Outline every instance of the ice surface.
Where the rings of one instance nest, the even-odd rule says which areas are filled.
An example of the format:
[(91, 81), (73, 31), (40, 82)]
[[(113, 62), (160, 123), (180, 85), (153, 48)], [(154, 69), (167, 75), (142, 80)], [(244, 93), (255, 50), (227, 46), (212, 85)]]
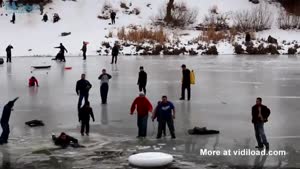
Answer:
[[(214, 161), (220, 161), (219, 165), (226, 164), (241, 166), (245, 165), (250, 166), (255, 165), (253, 157), (246, 158), (240, 157), (207, 157), (199, 156), (199, 148), (218, 149), (252, 148), (256, 145), (251, 118), (251, 107), (255, 102), (256, 97), (261, 96), (264, 102), (272, 111), (269, 122), (264, 126), (271, 145), (271, 149), (283, 149), (291, 153), (283, 158), (269, 157), (265, 163), (266, 166), (275, 166), (283, 162), (290, 167), (299, 167), (299, 150), (299, 141), (300, 131), (299, 116), (300, 80), (300, 61), (298, 57), (280, 56), (276, 57), (234, 56), (219, 57), (210, 56), (192, 57), (159, 57), (155, 56), (143, 57), (120, 57), (118, 65), (109, 65), (110, 57), (88, 57), (87, 62), (75, 57), (67, 58), (67, 64), (53, 62), (48, 58), (30, 58), (24, 57), (14, 58), (12, 64), (0, 65), (0, 86), (1, 90), (0, 101), (2, 106), (9, 100), (15, 97), (20, 96), (12, 113), (10, 124), (11, 128), (10, 144), (0, 147), (0, 150), (12, 165), (35, 162), (38, 167), (39, 156), (48, 166), (58, 167), (52, 162), (46, 163), (49, 155), (22, 156), (34, 151), (45, 149), (52, 154), (51, 157), (62, 160), (65, 152), (78, 152), (62, 162), (66, 166), (77, 166), (80, 161), (96, 169), (95, 159), (101, 160), (106, 159), (93, 151), (105, 149), (109, 145), (111, 149), (124, 150), (120, 163), (126, 163), (126, 157), (133, 153), (125, 150), (135, 150), (137, 146), (146, 147), (161, 144), (166, 144), (159, 150), (173, 155), (184, 155), (181, 157), (175, 156), (179, 166), (181, 161), (188, 161), (198, 164)], [(137, 134), (136, 123), (136, 116), (129, 116), (130, 105), (138, 93), (137, 81), (138, 69), (140, 65), (144, 66), (149, 78), (147, 97), (155, 105), (162, 95), (167, 95), (175, 105), (177, 114), (175, 124), (177, 139), (173, 141), (167, 137), (159, 141), (155, 140), (157, 123), (148, 122), (148, 139), (142, 141), (134, 140)], [(75, 84), (81, 73), (87, 73), (87, 78), (93, 85), (90, 95), (90, 101), (95, 113), (96, 123), (91, 122), (91, 134), (89, 138), (80, 136), (76, 107), (78, 98), (75, 92)], [(87, 145), (87, 149), (53, 151), (54, 146), (50, 139), (52, 131), (57, 134), (64, 130), (79, 139), (82, 144)], [(196, 72), (196, 85), (192, 87), (192, 101), (179, 101), (181, 72), (180, 67), (183, 63)], [(104, 67), (113, 77), (110, 83), (108, 105), (101, 105), (100, 99), (98, 75)], [(187, 130), (195, 126), (206, 127), (213, 129), (220, 130), (221, 135), (200, 137), (187, 135)], [(23, 123), (33, 119), (39, 119), (44, 121), (46, 127), (30, 128)], [(53, 67), (47, 71), (35, 71), (31, 74), (31, 66), (45, 63)], [(36, 76), (40, 84), (39, 88), (27, 88), (28, 79), (32, 75)], [(73, 70), (65, 70), (63, 66), (72, 66)], [(107, 163), (106, 166), (114, 166), (115, 163)], [(117, 156), (117, 152), (111, 152), (113, 157)], [(143, 151), (154, 151), (151, 148)]]

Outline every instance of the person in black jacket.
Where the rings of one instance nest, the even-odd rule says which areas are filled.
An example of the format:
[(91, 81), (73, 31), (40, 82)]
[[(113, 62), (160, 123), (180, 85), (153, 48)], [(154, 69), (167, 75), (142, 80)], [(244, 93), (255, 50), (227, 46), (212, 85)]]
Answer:
[(59, 60), (65, 62), (66, 62), (65, 57), (65, 52), (68, 53), (67, 49), (66, 49), (62, 43), (60, 43), (60, 46), (56, 47), (54, 47), (60, 49), (59, 53), (57, 55), (55, 60)]
[(55, 145), (60, 146), (63, 148), (67, 148), (70, 145), (75, 148), (77, 147), (81, 147), (80, 146), (78, 142), (78, 140), (73, 137), (70, 136), (63, 132), (62, 132), (59, 137), (57, 137), (54, 135), (52, 135), (52, 139)]
[(116, 65), (117, 63), (117, 57), (119, 53), (119, 48), (117, 44), (115, 43), (113, 48), (112, 49), (112, 59), (111, 64), (115, 63)]
[(81, 75), (81, 80), (78, 80), (76, 86), (76, 92), (79, 97), (78, 106), (78, 111), (80, 110), (82, 103), (83, 99), (85, 99), (85, 103), (89, 102), (88, 101), (89, 94), (89, 90), (90, 90), (92, 86), (89, 81), (88, 81), (85, 79), (86, 75), (84, 74)]
[(48, 20), (48, 15), (46, 14), (44, 14), (42, 20), (42, 21), (47, 22)]
[(256, 106), (255, 104), (252, 108), (252, 123), (254, 124), (255, 134), (258, 145), (256, 148), (263, 148), (265, 145), (266, 149), (269, 149), (269, 144), (266, 137), (264, 129), (264, 123), (268, 121), (268, 118), (270, 114), (270, 109), (266, 106), (262, 104), (262, 100), (261, 98), (257, 98), (256, 101)]
[(0, 144), (7, 144), (8, 142), (9, 135), (10, 131), (9, 125), (9, 121), (11, 113), (12, 109), (13, 111), (14, 104), (18, 99), (18, 97), (14, 99), (15, 100), (10, 101), (4, 106), (2, 115), (0, 123), (1, 123), (2, 131), (2, 133), (0, 137)]
[(10, 51), (14, 48), (13, 47), (12, 45), (8, 45), (6, 49), (7, 57), (7, 62), (10, 62), (11, 63), (12, 52)]
[(86, 42), (83, 42), (83, 45), (81, 50), (83, 53), (83, 60), (86, 60), (87, 44)]
[(95, 122), (93, 111), (91, 107), (90, 108), (90, 103), (88, 102), (86, 102), (82, 108), (80, 110), (78, 115), (79, 119), (79, 122), (81, 122), (81, 135), (84, 136), (84, 130), (87, 136), (89, 135), (89, 131), (90, 125), (89, 126), (90, 119), (90, 115), (92, 118), (94, 123), (94, 120)]
[(144, 67), (142, 66), (141, 65), (140, 70), (137, 84), (139, 87), (139, 91), (144, 93), (146, 96), (146, 92), (147, 78), (147, 74), (144, 70)]
[(112, 24), (115, 24), (116, 13), (113, 11), (111, 13), (111, 20)]
[(181, 96), (180, 100), (185, 100), (185, 91), (187, 88), (188, 94), (188, 100), (192, 99), (191, 98), (191, 89), (190, 74), (190, 70), (185, 67), (187, 66), (183, 64), (181, 67), (182, 67), (182, 75), (183, 73), (182, 81), (182, 85)]
[(16, 18), (15, 13), (13, 13), (11, 23), (15, 24), (15, 22)]

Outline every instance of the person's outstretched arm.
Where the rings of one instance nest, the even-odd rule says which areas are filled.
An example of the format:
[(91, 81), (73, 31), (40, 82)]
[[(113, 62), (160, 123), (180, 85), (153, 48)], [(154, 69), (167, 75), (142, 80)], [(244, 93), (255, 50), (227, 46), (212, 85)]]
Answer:
[(35, 84), (36, 82), (37, 87), (39, 87), (39, 84), (37, 79), (35, 79)]

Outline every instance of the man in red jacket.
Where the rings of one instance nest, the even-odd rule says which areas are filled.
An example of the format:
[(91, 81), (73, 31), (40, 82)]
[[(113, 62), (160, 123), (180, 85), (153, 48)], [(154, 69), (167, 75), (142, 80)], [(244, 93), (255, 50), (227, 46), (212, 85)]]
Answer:
[(142, 138), (146, 137), (147, 133), (147, 128), (148, 116), (149, 112), (152, 112), (153, 110), (152, 103), (151, 105), (150, 101), (146, 98), (144, 93), (140, 93), (139, 95), (140, 96), (136, 98), (132, 104), (131, 109), (131, 113), (130, 113), (132, 116), (136, 108), (137, 110), (137, 120), (138, 130), (138, 134), (137, 138)]

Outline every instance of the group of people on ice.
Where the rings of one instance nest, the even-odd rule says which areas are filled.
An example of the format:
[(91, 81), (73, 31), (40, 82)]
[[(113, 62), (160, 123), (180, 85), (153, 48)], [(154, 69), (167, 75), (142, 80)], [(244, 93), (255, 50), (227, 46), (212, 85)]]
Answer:
[[(56, 47), (53, 47), (59, 49), (59, 51), (56, 56), (56, 57), (51, 60), (56, 60), (62, 62), (66, 62), (65, 53), (68, 53), (68, 51), (65, 46), (61, 43), (60, 44), (60, 45)], [(116, 42), (112, 48), (112, 59), (111, 64), (117, 64), (118, 57), (119, 53), (119, 46)], [(10, 62), (11, 64), (12, 60), (12, 51), (13, 47), (12, 45), (8, 45), (6, 49), (7, 63)], [(87, 45), (90, 43), (83, 41), (82, 48), (81, 48), (83, 59), (84, 60), (88, 59), (87, 58)]]
[[(152, 121), (157, 120), (158, 124), (158, 128), (156, 138), (159, 139), (163, 136), (166, 136), (166, 126), (168, 126), (171, 138), (176, 139), (174, 121), (176, 113), (174, 104), (170, 101), (166, 95), (163, 95), (154, 108), (150, 101), (146, 96), (147, 74), (143, 66), (141, 66), (137, 83), (140, 92), (139, 96), (135, 98), (130, 108), (130, 114), (133, 115), (136, 111), (137, 113), (138, 138), (145, 138), (147, 135), (147, 125), (150, 113), (153, 112), (151, 116)], [(87, 135), (88, 137), (90, 130), (90, 119), (95, 120), (93, 110), (90, 105), (89, 98), (89, 92), (93, 85), (86, 79), (86, 75), (82, 73), (81, 79), (76, 82), (76, 92), (79, 96), (78, 103), (78, 119), (81, 124), (81, 128), (80, 132), (82, 136)], [(269, 108), (262, 104), (262, 99), (257, 97), (256, 103), (252, 108), (252, 122), (254, 126), (255, 136), (258, 144), (256, 148), (260, 149), (264, 148), (269, 149), (269, 144), (264, 129), (264, 124), (266, 123), (271, 112)], [(3, 130), (0, 139), (0, 144), (6, 144), (10, 133), (9, 126), (9, 119), (14, 105), (18, 98), (8, 102), (4, 107), (1, 119), (1, 126)], [(181, 87), (182, 91), (180, 100), (185, 100), (185, 90), (188, 90), (187, 100), (191, 100), (191, 86), (193, 80), (191, 75), (191, 71), (184, 65), (182, 65), (182, 85)], [(101, 75), (97, 78), (101, 81), (100, 90), (102, 104), (107, 104), (107, 99), (109, 88), (109, 82), (113, 77), (103, 69)], [(54, 143), (64, 148), (70, 145), (74, 147), (81, 147), (78, 142), (78, 140), (64, 133), (62, 133), (58, 136), (52, 136)], [(38, 86), (38, 80), (34, 77), (29, 78), (29, 87)], [(83, 99), (85, 104), (82, 105)]]
[[(167, 96), (162, 96), (162, 100), (158, 102), (158, 104), (154, 110), (153, 109), (152, 105), (146, 96), (147, 73), (145, 72), (143, 67), (141, 65), (137, 84), (140, 92), (139, 96), (134, 100), (130, 109), (130, 114), (134, 114), (135, 110), (137, 111), (138, 138), (143, 138), (147, 136), (147, 123), (150, 112), (153, 112), (152, 118), (153, 122), (156, 118), (159, 124), (157, 138), (161, 138), (163, 132), (165, 136), (165, 129), (167, 124), (172, 138), (175, 139), (175, 130), (174, 123), (173, 119), (175, 119), (175, 108), (173, 104), (168, 100)], [(81, 79), (77, 81), (76, 86), (76, 92), (79, 97), (77, 106), (79, 115), (79, 120), (82, 124), (81, 131), (81, 135), (89, 135), (89, 128), (90, 116), (94, 121), (94, 115), (89, 103), (89, 92), (93, 85), (86, 79), (86, 75), (82, 73)], [(101, 81), (100, 88), (100, 92), (102, 104), (107, 104), (107, 99), (109, 88), (109, 80), (113, 77), (107, 73), (105, 69), (103, 69), (101, 75), (97, 78)], [(83, 100), (84, 100), (84, 106), (81, 108)]]

